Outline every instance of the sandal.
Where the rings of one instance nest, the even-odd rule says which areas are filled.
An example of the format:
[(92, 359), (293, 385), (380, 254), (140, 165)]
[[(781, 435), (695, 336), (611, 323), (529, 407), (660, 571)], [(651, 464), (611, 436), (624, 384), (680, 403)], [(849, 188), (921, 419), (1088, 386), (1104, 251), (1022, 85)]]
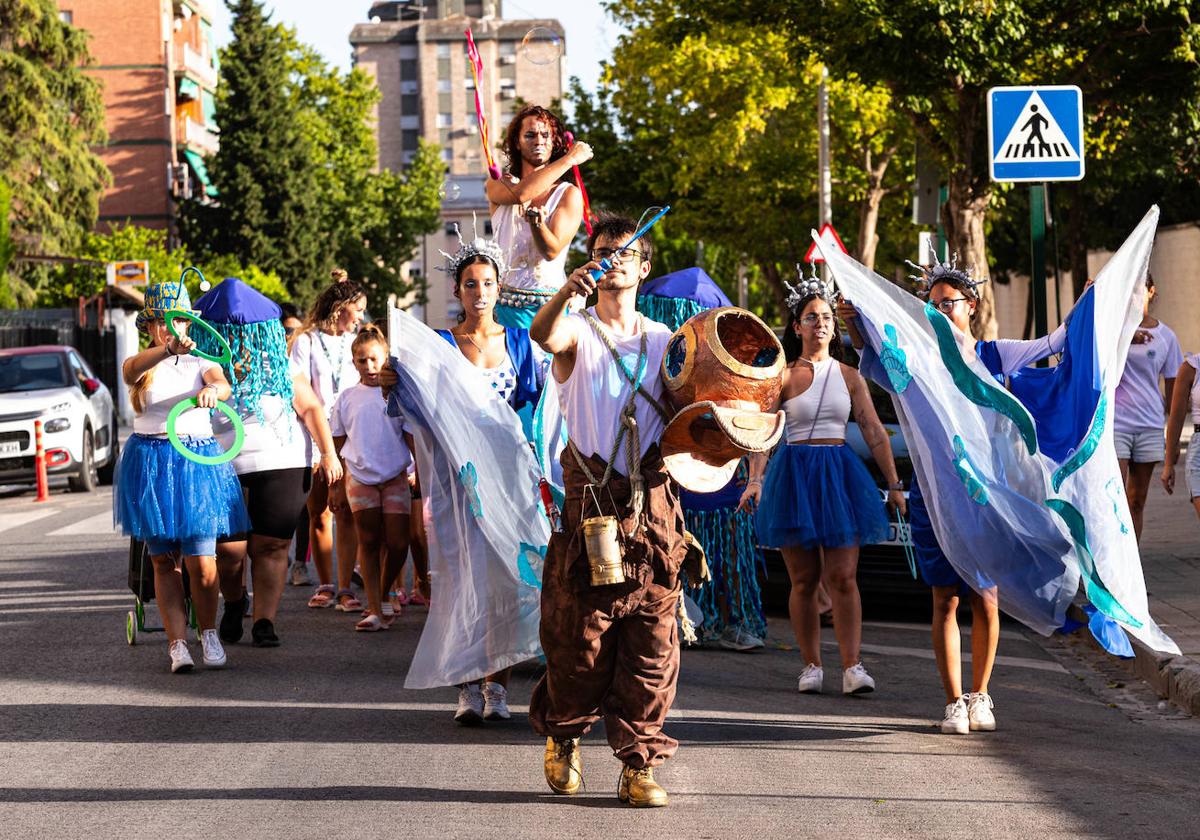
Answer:
[(382, 616), (385, 620), (392, 619), (398, 614), (398, 608), (390, 601), (386, 600), (382, 602)]
[(386, 630), (389, 625), (378, 616), (372, 612), (355, 624), (355, 630), (362, 632), (376, 632)]
[(409, 603), (416, 606), (423, 606), (428, 607), (430, 602), (418, 589), (414, 588), (408, 598)]
[(363, 605), (352, 590), (348, 589), (338, 590), (336, 597), (337, 601), (335, 609), (342, 612), (355, 612), (363, 610)]
[(307, 603), (308, 608), (326, 608), (333, 605), (335, 588), (333, 585), (319, 585), (316, 590)]
[(397, 591), (388, 593), (388, 597), (398, 606), (406, 606), (409, 602), (409, 598), (407, 593), (402, 589)]

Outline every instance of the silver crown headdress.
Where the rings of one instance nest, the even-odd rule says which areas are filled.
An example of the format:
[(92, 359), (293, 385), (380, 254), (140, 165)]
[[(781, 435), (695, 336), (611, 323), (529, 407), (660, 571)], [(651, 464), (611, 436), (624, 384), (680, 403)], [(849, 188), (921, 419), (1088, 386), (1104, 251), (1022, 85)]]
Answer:
[(458, 269), (463, 263), (476, 256), (483, 256), (492, 262), (496, 268), (498, 279), (502, 280), (509, 271), (503, 247), (496, 240), (482, 238), (478, 232), (477, 218), (472, 213), (475, 236), (469, 244), (463, 240), (460, 228), (457, 222), (454, 223), (454, 230), (459, 239), (460, 247), (453, 255), (439, 249), (440, 253), (446, 258), (446, 266), (440, 269), (453, 277), (457, 275)]
[(915, 275), (909, 275), (909, 279), (920, 285), (927, 294), (937, 283), (946, 282), (978, 297), (976, 288), (988, 278), (974, 278), (972, 269), (958, 268), (958, 254), (954, 253), (948, 262), (942, 263), (931, 244), (930, 249), (931, 264), (928, 266), (918, 265), (906, 260), (907, 265), (919, 273)]
[(785, 300), (785, 307), (793, 313), (803, 300), (815, 295), (826, 301), (832, 308), (836, 295), (836, 290), (833, 281), (823, 282), (817, 274), (815, 262), (810, 264), (812, 272), (809, 277), (804, 276), (802, 264), (797, 263), (796, 267), (798, 276), (796, 285), (783, 281), (785, 288), (789, 291)]

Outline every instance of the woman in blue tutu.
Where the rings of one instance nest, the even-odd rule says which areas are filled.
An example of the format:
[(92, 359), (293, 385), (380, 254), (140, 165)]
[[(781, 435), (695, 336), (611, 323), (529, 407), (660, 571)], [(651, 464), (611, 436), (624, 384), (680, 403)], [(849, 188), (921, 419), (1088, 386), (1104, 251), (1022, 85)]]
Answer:
[(787, 306), (792, 315), (783, 339), (787, 365), (779, 404), (786, 414), (787, 444), (777, 448), (768, 465), (766, 454), (750, 457), (750, 478), (740, 504), (758, 503), (756, 523), (760, 544), (781, 550), (791, 579), (789, 613), (796, 638), (806, 663), (797, 683), (800, 693), (820, 693), (823, 682), (817, 590), (823, 581), (832, 599), (835, 631), (843, 666), (842, 693), (853, 694), (874, 691), (874, 681), (860, 662), (861, 604), (856, 578), (859, 546), (883, 540), (889, 528), (885, 508), (870, 473), (846, 442), (846, 425), (851, 412), (889, 485), (888, 505), (903, 511), (905, 502), (886, 432), (876, 413), (865, 382), (857, 370), (831, 357), (830, 346), (841, 347), (832, 305), (832, 285), (801, 278), (798, 288), (789, 286)]
[(125, 534), (146, 542), (153, 564), (157, 599), (168, 639), (172, 673), (190, 671), (194, 665), (186, 642), (187, 621), (181, 565), (187, 564), (191, 596), (201, 633), (203, 660), (207, 667), (221, 668), (227, 659), (216, 630), (218, 578), (215, 554), (217, 537), (249, 530), (241, 489), (231, 464), (202, 465), (179, 454), (167, 437), (166, 416), (180, 401), (194, 397), (199, 405), (180, 414), (174, 427), (188, 450), (211, 457), (222, 453), (214, 438), (209, 411), (232, 393), (220, 366), (190, 354), (195, 345), (183, 329), (187, 320), (175, 321), (182, 339), (172, 336), (164, 320), (165, 311), (176, 309), (194, 312), (183, 283), (164, 283), (150, 286), (145, 293), (145, 309), (137, 316), (137, 327), (150, 335), (151, 347), (125, 360), (122, 371), (136, 413), (133, 432), (121, 453), (114, 488), (114, 520)]

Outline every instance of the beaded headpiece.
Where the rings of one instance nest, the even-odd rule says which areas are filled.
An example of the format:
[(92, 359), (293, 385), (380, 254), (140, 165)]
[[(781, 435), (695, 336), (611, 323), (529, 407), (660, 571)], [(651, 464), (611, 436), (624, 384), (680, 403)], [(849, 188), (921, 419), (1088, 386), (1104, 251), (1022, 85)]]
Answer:
[(456, 277), (460, 265), (477, 256), (482, 256), (491, 261), (496, 269), (498, 279), (502, 279), (509, 272), (503, 247), (497, 241), (479, 236), (477, 221), (473, 213), (473, 225), (476, 235), (470, 243), (464, 242), (458, 223), (454, 223), (454, 230), (459, 239), (460, 247), (453, 255), (439, 249), (439, 251), (446, 259), (446, 266), (441, 269), (452, 277)]
[(972, 269), (958, 268), (958, 253), (953, 254), (948, 262), (944, 263), (940, 261), (934, 248), (930, 246), (931, 265), (918, 265), (906, 260), (907, 265), (919, 273), (908, 277), (916, 283), (927, 293), (938, 283), (945, 282), (969, 292), (974, 296), (978, 297), (977, 287), (986, 281), (986, 278), (975, 279)]
[(833, 281), (826, 282), (822, 281), (816, 272), (816, 263), (811, 263), (811, 273), (809, 277), (804, 276), (803, 265), (798, 263), (796, 267), (798, 276), (796, 285), (783, 281), (785, 288), (789, 291), (785, 301), (785, 307), (794, 313), (802, 301), (814, 295), (824, 300), (833, 308), (836, 295), (836, 289)]

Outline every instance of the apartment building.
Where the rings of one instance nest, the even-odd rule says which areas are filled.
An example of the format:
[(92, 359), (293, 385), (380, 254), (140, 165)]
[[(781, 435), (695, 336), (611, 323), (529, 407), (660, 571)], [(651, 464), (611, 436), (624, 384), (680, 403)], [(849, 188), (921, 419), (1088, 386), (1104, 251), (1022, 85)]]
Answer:
[(473, 238), (473, 218), (477, 218), (480, 236), (490, 232), (488, 205), (484, 192), (486, 165), (475, 113), (475, 88), (466, 54), (466, 30), (470, 28), (484, 66), (480, 84), (487, 99), (482, 103), (489, 123), (494, 156), (503, 168), (505, 160), (498, 147), (518, 101), (550, 106), (564, 91), (565, 34), (560, 23), (553, 19), (507, 20), (502, 15), (502, 0), (424, 0), (420, 2), (373, 2), (368, 13), (370, 22), (355, 26), (350, 36), (355, 65), (374, 78), (382, 95), (374, 116), (380, 166), (397, 171), (412, 161), (421, 138), (438, 145), (447, 168), (441, 230), (427, 237), (408, 269), (411, 279), (423, 286), (427, 303), (410, 308), (435, 329), (453, 326), (461, 309), (444, 274), (434, 269), (443, 262), (438, 249), (451, 252), (458, 246), (452, 225), (460, 224), (465, 238)]
[(174, 238), (178, 200), (195, 195), (206, 200), (214, 195), (204, 163), (205, 156), (215, 153), (218, 145), (214, 115), (218, 73), (217, 50), (213, 34), (211, 0), (57, 0), (61, 19), (88, 32), (94, 65), (87, 70), (102, 83), (109, 142), (96, 150), (112, 174), (113, 182), (100, 202), (100, 229), (128, 220), (143, 226), (167, 229)]

